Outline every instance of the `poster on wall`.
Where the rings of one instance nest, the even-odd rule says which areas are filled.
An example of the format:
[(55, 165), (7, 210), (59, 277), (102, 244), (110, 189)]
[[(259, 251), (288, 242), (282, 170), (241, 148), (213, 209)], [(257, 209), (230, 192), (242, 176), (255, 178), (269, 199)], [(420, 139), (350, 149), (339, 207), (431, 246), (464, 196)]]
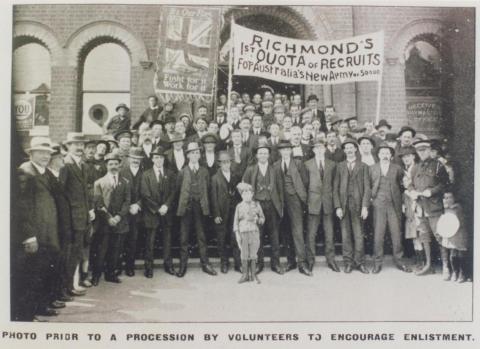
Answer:
[(14, 108), (16, 128), (17, 131), (27, 131), (33, 128), (33, 124), (35, 108), (35, 96), (22, 94), (23, 95), (14, 95)]
[(215, 8), (197, 7), (168, 7), (162, 13), (159, 32), (157, 64), (154, 82), (155, 91), (162, 100), (179, 101), (197, 99), (208, 101), (213, 97), (216, 79), (218, 43), (220, 24), (220, 10)]
[(414, 96), (407, 96), (407, 114), (408, 124), (420, 133), (430, 136), (438, 136), (440, 133), (443, 120), (442, 117), (442, 109), (440, 97)]

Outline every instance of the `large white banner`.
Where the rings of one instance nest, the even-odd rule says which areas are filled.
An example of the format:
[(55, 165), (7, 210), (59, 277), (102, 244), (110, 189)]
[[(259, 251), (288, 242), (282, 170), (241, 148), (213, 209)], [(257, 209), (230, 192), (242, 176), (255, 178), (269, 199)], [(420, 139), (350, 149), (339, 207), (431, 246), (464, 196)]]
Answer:
[(234, 24), (233, 32), (234, 42), (234, 75), (255, 76), (286, 83), (311, 85), (318, 84), (336, 84), (357, 81), (380, 81), (383, 72), (384, 50), (384, 35), (383, 31), (332, 41), (315, 41), (292, 39), (253, 30)]

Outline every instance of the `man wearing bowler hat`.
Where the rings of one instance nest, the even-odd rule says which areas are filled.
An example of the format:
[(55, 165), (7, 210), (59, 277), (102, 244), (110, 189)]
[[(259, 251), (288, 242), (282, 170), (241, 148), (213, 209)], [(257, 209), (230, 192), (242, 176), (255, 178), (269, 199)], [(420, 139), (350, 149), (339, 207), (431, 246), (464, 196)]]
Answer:
[(307, 99), (307, 103), (308, 107), (312, 110), (312, 119), (319, 119), (320, 121), (321, 127), (320, 125), (320, 130), (327, 132), (328, 131), (327, 126), (325, 115), (323, 111), (319, 109), (318, 108), (318, 97), (314, 94), (310, 95), (309, 95)]
[(340, 220), (342, 235), (343, 258), (345, 263), (344, 272), (349, 274), (355, 267), (361, 272), (367, 274), (368, 270), (365, 265), (365, 254), (364, 241), (363, 222), (368, 216), (368, 210), (371, 195), (368, 168), (356, 155), (358, 149), (358, 145), (354, 139), (348, 139), (341, 145), (346, 155), (346, 159), (338, 164), (334, 181), (334, 193), (333, 198), (337, 216)]
[[(290, 231), (287, 239), (289, 261), (286, 271), (294, 269), (298, 263), (299, 272), (308, 276), (312, 275), (307, 265), (306, 260), (305, 242), (303, 235), (304, 231), (303, 218), (303, 209), (307, 202), (307, 193), (306, 189), (307, 175), (302, 159), (295, 159), (292, 155), (292, 144), (287, 140), (281, 140), (277, 147), (280, 153), (281, 157), (273, 166), (277, 177), (282, 183), (284, 195), (284, 203), (290, 226)], [(295, 255), (297, 260), (295, 262)]]
[[(430, 153), (431, 145), (429, 139), (419, 139), (412, 143), (416, 149), (419, 160), (412, 169), (411, 176), (412, 181), (409, 189), (410, 197), (417, 201), (416, 214), (419, 220), (418, 228), (419, 236), (424, 248), (426, 260), (424, 267), (415, 275), (425, 275), (433, 272), (431, 260), (431, 245), (432, 237), (436, 234), (437, 222), (444, 210), (442, 198), (443, 194), (448, 182), (448, 175), (443, 165), (437, 159), (432, 159)], [(442, 258), (445, 258), (445, 250), (441, 248)]]
[(156, 147), (151, 154), (153, 167), (144, 173), (141, 180), (140, 194), (142, 201), (143, 218), (146, 230), (145, 247), (145, 275), (148, 279), (153, 277), (153, 255), (155, 238), (158, 230), (162, 228), (163, 238), (163, 250), (164, 270), (171, 275), (175, 275), (171, 253), (171, 238), (172, 219), (174, 214), (175, 180), (174, 173), (165, 165), (165, 150), (161, 147)]
[(128, 114), (129, 110), (128, 106), (124, 103), (120, 103), (115, 109), (118, 114), (114, 116), (105, 123), (105, 129), (106, 133), (113, 135), (120, 131), (125, 131), (130, 129), (131, 124), (131, 120)]
[(333, 225), (334, 212), (333, 205), (333, 187), (336, 168), (336, 163), (325, 156), (326, 146), (323, 140), (315, 140), (312, 146), (315, 156), (305, 163), (307, 174), (307, 192), (308, 224), (306, 242), (307, 261), (310, 272), (312, 271), (315, 261), (315, 240), (321, 220), (323, 220), (323, 229), (325, 240), (325, 253), (328, 267), (338, 273), (340, 270), (335, 260), (334, 234)]
[(126, 234), (129, 228), (128, 221), (128, 216), (130, 205), (131, 192), (129, 183), (126, 179), (119, 175), (121, 160), (116, 154), (110, 153), (105, 157), (105, 161), (107, 168), (107, 174), (95, 182), (94, 187), (94, 201), (95, 207), (99, 221), (99, 229), (97, 233), (92, 275), (92, 285), (97, 286), (100, 280), (101, 274), (104, 273), (105, 281), (116, 283), (122, 283), (116, 272), (121, 245), (121, 235)]
[(398, 155), (403, 148), (410, 147), (416, 134), (416, 130), (413, 128), (409, 126), (403, 126), (399, 132), (398, 135), (399, 142), (394, 149), (395, 149), (395, 156), (394, 161), (400, 166), (402, 165), (402, 161), (400, 157)]
[(241, 181), (241, 176), (231, 170), (232, 164), (230, 154), (226, 151), (220, 151), (218, 155), (219, 168), (213, 176), (211, 180), (211, 198), (212, 216), (214, 220), (214, 227), (217, 235), (218, 251), (220, 257), (221, 267), (221, 273), (227, 273), (229, 266), (227, 244), (228, 239), (232, 248), (234, 263), (234, 269), (239, 272), (241, 267), (240, 252), (233, 230), (233, 223), (235, 210), (236, 206), (240, 200), (240, 198), (236, 189), (236, 185)]
[(374, 264), (372, 272), (376, 275), (381, 271), (382, 267), (384, 251), (384, 239), (387, 226), (389, 227), (393, 250), (393, 259), (397, 268), (405, 272), (411, 272), (411, 269), (403, 262), (403, 252), (401, 227), (402, 209), (402, 198), (401, 187), (403, 184), (403, 171), (400, 166), (392, 162), (394, 155), (394, 149), (390, 147), (385, 142), (378, 145), (377, 152), (380, 161), (369, 168), (374, 221)]
[(182, 278), (185, 274), (187, 269), (188, 256), (189, 232), (193, 225), (197, 242), (203, 271), (210, 275), (218, 275), (209, 262), (207, 251), (207, 245), (204, 227), (204, 218), (210, 215), (210, 207), (208, 191), (209, 181), (209, 175), (207, 169), (199, 164), (200, 156), (200, 148), (198, 142), (190, 142), (187, 147), (186, 152), (189, 162), (179, 173), (176, 180), (177, 184), (178, 201), (177, 216), (180, 217), (180, 265), (177, 276)]
[(386, 135), (392, 128), (392, 126), (385, 119), (381, 119), (375, 127), (377, 131), (375, 135), (374, 140), (376, 144), (379, 144), (385, 141)]
[(218, 143), (218, 138), (215, 134), (207, 133), (201, 139), (201, 143), (203, 144), (204, 150), (201, 156), (200, 164), (208, 170), (210, 178), (217, 172), (218, 168), (217, 158), (216, 147)]
[(273, 168), (269, 163), (270, 147), (267, 143), (259, 143), (255, 148), (257, 163), (249, 166), (244, 173), (242, 181), (252, 185), (254, 192), (254, 199), (260, 203), (266, 219), (264, 224), (261, 229), (260, 242), (260, 246), (258, 254), (256, 273), (260, 273), (264, 268), (264, 255), (263, 246), (265, 238), (268, 232), (271, 248), (271, 269), (278, 274), (283, 274), (284, 270), (280, 263), (280, 255), (279, 232), (280, 224), (284, 209), (284, 201), (283, 186), (281, 181)]
[(141, 221), (142, 202), (140, 194), (140, 187), (143, 171), (141, 164), (144, 158), (144, 153), (141, 147), (131, 147), (129, 151), (129, 157), (128, 166), (122, 166), (120, 172), (120, 176), (126, 179), (130, 186), (130, 204), (128, 218), (129, 229), (127, 234), (122, 235), (122, 242), (121, 246), (124, 246), (125, 266), (126, 275), (132, 277), (135, 273), (135, 258), (138, 233), (138, 226), (140, 225)]
[(166, 165), (176, 175), (186, 166), (187, 162), (186, 155), (183, 148), (184, 144), (184, 138), (180, 134), (176, 133), (171, 137), (170, 142), (171, 146), (165, 151)]
[(93, 198), (88, 189), (88, 173), (87, 168), (82, 159), (86, 139), (82, 133), (70, 132), (67, 136), (65, 143), (68, 149), (68, 153), (65, 157), (65, 165), (60, 171), (60, 180), (67, 196), (72, 218), (73, 242), (68, 264), (68, 269), (70, 280), (70, 295), (81, 295), (83, 290), (75, 290), (73, 282), (75, 271), (80, 262), (89, 258), (88, 254), (89, 228), (91, 223), (95, 218), (95, 213), (93, 207)]

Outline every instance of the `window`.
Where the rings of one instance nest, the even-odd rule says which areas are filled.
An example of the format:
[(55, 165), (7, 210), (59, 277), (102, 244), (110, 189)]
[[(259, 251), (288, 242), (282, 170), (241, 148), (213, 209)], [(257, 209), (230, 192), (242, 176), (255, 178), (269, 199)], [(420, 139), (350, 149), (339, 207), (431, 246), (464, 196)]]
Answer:
[(86, 55), (83, 67), (82, 90), (83, 100), (82, 131), (86, 134), (94, 135), (97, 134), (102, 134), (102, 126), (108, 119), (116, 114), (115, 109), (119, 103), (124, 103), (130, 106), (130, 58), (126, 49), (118, 43), (104, 43), (94, 47)]

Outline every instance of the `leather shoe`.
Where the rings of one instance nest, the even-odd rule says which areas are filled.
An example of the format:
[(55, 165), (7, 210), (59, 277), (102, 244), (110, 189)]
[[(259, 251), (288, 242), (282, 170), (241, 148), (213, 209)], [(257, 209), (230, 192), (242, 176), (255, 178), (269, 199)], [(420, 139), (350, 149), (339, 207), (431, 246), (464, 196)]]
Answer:
[(135, 270), (133, 269), (130, 269), (126, 270), (126, 275), (129, 277), (133, 277), (135, 274)]
[(37, 313), (37, 315), (44, 316), (58, 316), (59, 314), (57, 311), (49, 307), (42, 307)]
[(357, 268), (361, 273), (365, 274), (369, 274), (369, 272), (365, 265), (362, 264), (357, 267)]
[(206, 264), (202, 265), (202, 271), (208, 274), (213, 276), (217, 275), (217, 273), (210, 264)]
[(176, 275), (173, 265), (169, 265), (164, 267), (165, 272), (171, 275)]
[(297, 268), (297, 264), (295, 263), (287, 263), (287, 265), (285, 269), (285, 272), (288, 272)]
[(115, 283), (121, 283), (121, 281), (116, 274), (112, 274), (114, 275), (111, 275), (107, 277), (106, 275), (105, 280), (105, 281)]
[(153, 270), (151, 269), (146, 269), (144, 273), (145, 277), (149, 278), (153, 278)]
[(80, 286), (87, 288), (88, 288), (92, 287), (92, 283), (87, 279), (84, 279), (86, 280), (82, 280), (80, 283)]
[(242, 273), (242, 269), (241, 265), (235, 265), (234, 267), (234, 271), (241, 273)]
[(352, 264), (349, 263), (345, 265), (344, 270), (345, 273), (351, 273), (353, 269)]
[(380, 265), (374, 265), (373, 270), (372, 268), (372, 273), (375, 274), (381, 273), (380, 272), (382, 268), (382, 266)]
[(406, 265), (404, 264), (396, 264), (397, 269), (401, 270), (402, 271), (407, 273), (411, 273), (412, 271), (412, 269)]
[(65, 308), (65, 303), (57, 300), (49, 304), (49, 307), (53, 309), (58, 309)]
[(271, 267), (271, 270), (278, 274), (283, 275), (285, 272), (283, 268), (279, 265), (275, 265)]
[(99, 276), (92, 276), (92, 278), (91, 282), (93, 286), (98, 286), (100, 278)]
[(303, 267), (299, 267), (299, 271), (300, 273), (305, 275), (308, 276), (313, 276), (312, 272), (307, 268)]
[(181, 265), (179, 270), (176, 274), (176, 276), (181, 278), (185, 276), (187, 268), (186, 265)]
[[(260, 264), (256, 264), (256, 269), (255, 274), (259, 274), (263, 271), (264, 267), (264, 264), (262, 263), (258, 263)], [(244, 265), (243, 269), (245, 267)]]
[(335, 272), (340, 272), (340, 269), (335, 261), (331, 261), (333, 262), (328, 262), (328, 264), (327, 264), (330, 269)]
[(67, 292), (68, 295), (76, 297), (74, 296), (82, 296), (86, 294), (86, 293), (87, 292), (83, 291), (72, 289)]
[(74, 298), (66, 294), (68, 293), (65, 292), (61, 292), (59, 296), (57, 298), (58, 301), (65, 302), (70, 302), (74, 300)]
[(228, 272), (228, 264), (226, 263), (222, 263), (221, 266), (221, 273), (225, 273), (224, 274)]

